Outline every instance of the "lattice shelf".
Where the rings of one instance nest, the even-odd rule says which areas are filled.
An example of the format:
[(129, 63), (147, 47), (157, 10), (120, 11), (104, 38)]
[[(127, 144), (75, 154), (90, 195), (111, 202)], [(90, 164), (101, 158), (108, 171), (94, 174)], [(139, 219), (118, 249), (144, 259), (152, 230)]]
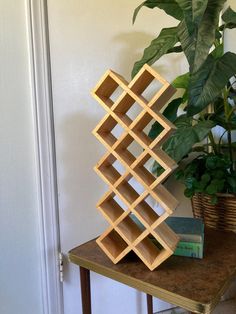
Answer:
[[(97, 243), (112, 261), (116, 263), (132, 250), (137, 254), (150, 270), (154, 269), (171, 255), (172, 255), (180, 238), (170, 229), (164, 221), (171, 214), (178, 204), (176, 199), (172, 195), (162, 184), (162, 183), (176, 167), (176, 163), (161, 149), (162, 144), (167, 140), (171, 133), (175, 129), (174, 125), (163, 116), (160, 111), (175, 92), (174, 88), (148, 65), (144, 65), (134, 79), (129, 83), (120, 75), (110, 70), (106, 72), (92, 92), (93, 97), (100, 103), (107, 113), (94, 130), (93, 133), (100, 142), (105, 146), (108, 151), (95, 166), (95, 171), (109, 185), (109, 190), (98, 202), (97, 207), (111, 226), (97, 239)], [(164, 169), (160, 177), (155, 177), (148, 168), (149, 160), (155, 160)], [(161, 128), (161, 134), (153, 140), (148, 137), (148, 126), (154, 122), (158, 123)], [(155, 201), (163, 208), (163, 212), (158, 214), (154, 209)], [(155, 239), (155, 244), (151, 238)]]

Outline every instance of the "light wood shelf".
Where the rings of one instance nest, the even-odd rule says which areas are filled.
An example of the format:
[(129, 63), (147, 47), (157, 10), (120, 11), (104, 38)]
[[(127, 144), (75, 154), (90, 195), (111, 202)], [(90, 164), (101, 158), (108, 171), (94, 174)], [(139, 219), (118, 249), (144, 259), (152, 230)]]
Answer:
[[(129, 83), (120, 75), (109, 69), (100, 80), (92, 92), (93, 97), (98, 101), (107, 113), (94, 130), (93, 133), (102, 144), (109, 150), (95, 166), (95, 171), (109, 185), (109, 190), (98, 203), (97, 207), (111, 226), (97, 239), (97, 243), (112, 261), (117, 264), (130, 250), (134, 251), (150, 270), (154, 269), (174, 252), (179, 239), (177, 235), (163, 222), (175, 209), (178, 203), (171, 193), (161, 184), (176, 167), (175, 162), (161, 149), (161, 145), (168, 139), (175, 126), (162, 115), (161, 110), (174, 93), (175, 89), (148, 65), (144, 65), (134, 79)], [(165, 171), (157, 178), (148, 170), (146, 164), (151, 159), (156, 160)], [(156, 121), (161, 127), (161, 133), (155, 140), (149, 139), (147, 128)], [(154, 208), (154, 204), (147, 202), (148, 196), (163, 207), (163, 214), (157, 214)], [(119, 135), (115, 132), (119, 125), (122, 129)], [(119, 197), (124, 206), (120, 204), (115, 197)], [(114, 166), (117, 160), (121, 167)], [(134, 149), (133, 143), (138, 145), (138, 149)], [(150, 240), (151, 235), (155, 241)], [(132, 219), (134, 215), (136, 219)]]
[(149, 237), (147, 237), (144, 239), (136, 245), (135, 250), (136, 248), (136, 252), (143, 261), (145, 260), (152, 269), (153, 265), (153, 264), (156, 259), (163, 249), (162, 247), (160, 248), (156, 245), (153, 242)]
[(125, 212), (123, 208), (114, 200), (113, 195), (111, 195), (97, 207), (99, 208), (99, 209), (103, 214), (108, 221), (112, 224)]
[(144, 231), (139, 228), (141, 227), (137, 225), (129, 215), (121, 221), (117, 226), (116, 228), (123, 237), (124, 238), (126, 238), (129, 243), (133, 243), (142, 233)]
[[(103, 160), (95, 166), (95, 171), (99, 173), (99, 175), (104, 177), (104, 180), (108, 182), (108, 184), (114, 185), (120, 178), (122, 174), (113, 166), (114, 164), (117, 160), (112, 154), (107, 154), (105, 160), (103, 157)], [(122, 165), (120, 168), (122, 167), (123, 169)]]
[(119, 191), (119, 193), (123, 195), (123, 196), (130, 205), (134, 203), (140, 195), (137, 192), (127, 181), (123, 181), (117, 188), (117, 191)]
[(106, 236), (99, 240), (99, 243), (102, 248), (111, 255), (115, 262), (116, 261), (118, 257), (123, 255), (124, 251), (125, 250), (129, 247), (128, 246), (127, 244), (119, 234), (114, 230), (111, 230)]
[(142, 221), (144, 221), (150, 228), (159, 218), (159, 216), (145, 200), (144, 200), (138, 204), (134, 209), (133, 211), (136, 216)]

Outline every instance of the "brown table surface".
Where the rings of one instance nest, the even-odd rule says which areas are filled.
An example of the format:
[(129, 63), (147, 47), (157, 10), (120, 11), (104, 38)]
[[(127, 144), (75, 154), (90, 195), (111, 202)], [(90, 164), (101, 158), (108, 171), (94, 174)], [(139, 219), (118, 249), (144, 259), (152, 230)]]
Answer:
[(155, 271), (150, 271), (139, 259), (134, 253), (131, 253), (116, 265), (113, 264), (101, 249), (97, 245), (94, 239), (73, 249), (69, 253), (69, 258), (71, 262), (105, 276), (137, 289), (158, 298), (196, 313), (211, 313), (225, 291), (235, 276), (236, 272), (236, 234), (229, 232), (224, 232), (206, 229), (205, 234), (204, 258), (202, 260), (176, 256), (172, 256), (162, 264)]

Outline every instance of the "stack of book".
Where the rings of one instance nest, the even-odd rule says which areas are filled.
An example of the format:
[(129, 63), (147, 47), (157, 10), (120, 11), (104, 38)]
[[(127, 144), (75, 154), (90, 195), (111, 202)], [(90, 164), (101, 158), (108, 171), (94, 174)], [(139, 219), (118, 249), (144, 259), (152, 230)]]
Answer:
[(174, 253), (174, 255), (198, 258), (203, 259), (204, 237), (204, 225), (201, 219), (196, 218), (178, 217), (168, 217), (165, 221), (168, 225), (175, 233), (179, 235), (180, 240)]
[[(168, 217), (164, 222), (181, 238), (177, 245), (174, 255), (178, 256), (182, 256), (203, 259), (204, 237), (204, 225), (202, 220), (198, 218), (180, 217)], [(136, 215), (131, 215), (131, 217), (141, 230), (144, 230), (144, 226), (141, 223), (135, 216)], [(156, 246), (160, 245), (155, 241), (155, 239), (150, 236)]]

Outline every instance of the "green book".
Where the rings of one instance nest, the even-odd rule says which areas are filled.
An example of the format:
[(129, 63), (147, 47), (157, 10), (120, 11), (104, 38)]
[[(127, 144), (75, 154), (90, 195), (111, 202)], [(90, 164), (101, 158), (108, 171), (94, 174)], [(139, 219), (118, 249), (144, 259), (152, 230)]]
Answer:
[(190, 242), (179, 241), (175, 250), (174, 255), (179, 256), (183, 256), (187, 257), (198, 258), (202, 259), (203, 257), (203, 241), (202, 243)]
[(197, 218), (185, 217), (168, 217), (165, 221), (170, 228), (179, 236), (181, 241), (202, 243), (204, 240), (204, 225), (202, 220)]
[[(164, 222), (180, 237), (180, 241), (179, 241), (175, 250), (174, 255), (179, 256), (191, 257), (196, 258), (203, 258), (204, 236), (204, 225), (202, 220), (197, 218), (181, 217), (168, 217)], [(135, 215), (131, 215), (131, 217), (138, 227), (142, 230), (144, 230), (144, 227), (141, 222), (137, 219)], [(157, 247), (160, 244), (150, 236), (150, 238)]]

